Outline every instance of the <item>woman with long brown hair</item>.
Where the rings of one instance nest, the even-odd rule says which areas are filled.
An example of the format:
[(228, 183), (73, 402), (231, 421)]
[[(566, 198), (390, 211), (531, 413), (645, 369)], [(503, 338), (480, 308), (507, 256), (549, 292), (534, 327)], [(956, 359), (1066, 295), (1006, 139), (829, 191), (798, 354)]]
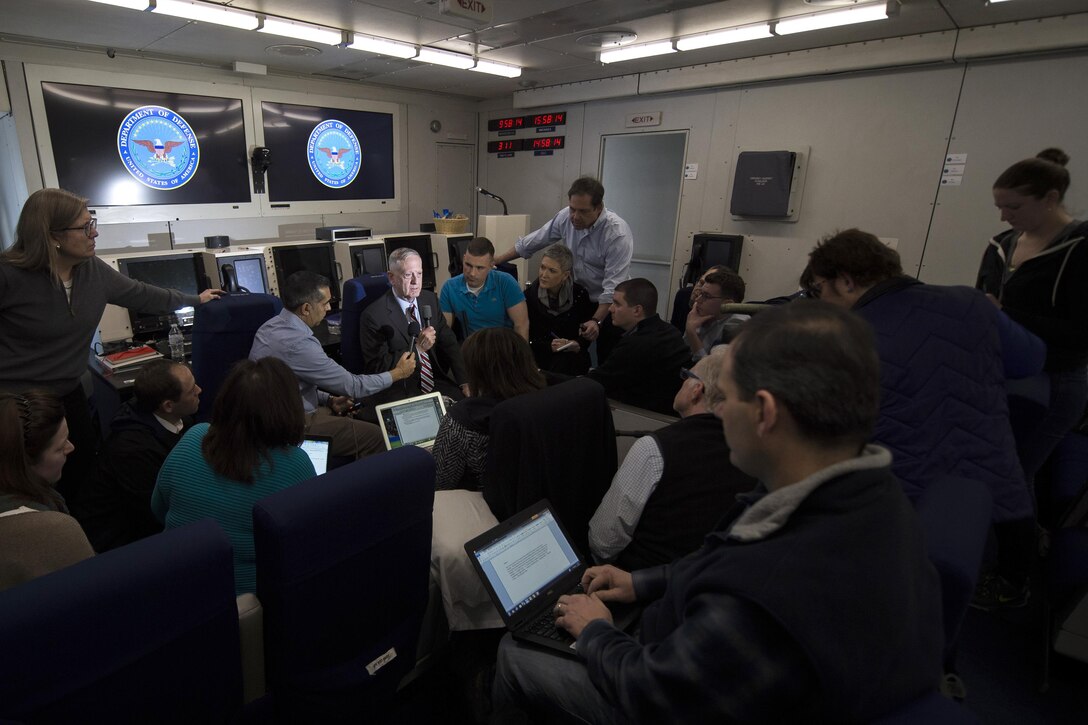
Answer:
[(222, 294), (220, 290), (206, 290), (198, 296), (154, 287), (125, 277), (95, 257), (97, 221), (87, 207), (87, 200), (62, 189), (46, 188), (32, 193), (21, 210), (12, 247), (0, 255), (0, 390), (47, 389), (61, 397), (75, 450), (60, 488), (71, 497), (80, 479), (90, 473), (98, 439), (80, 377), (86, 372), (91, 342), (107, 303), (147, 312), (165, 313), (206, 302)]
[(510, 328), (486, 328), (473, 333), (465, 341), (461, 351), (465, 365), (469, 397), (453, 406), (440, 425), (432, 451), (436, 461), (436, 488), (440, 490), (462, 488), (477, 491), (486, 460), (491, 412), (503, 400), (546, 387), (546, 380), (538, 370), (529, 344)]
[(255, 559), (251, 510), (255, 501), (317, 475), (307, 454), (298, 446), (303, 441), (305, 420), (296, 375), (279, 358), (267, 357), (256, 361), (242, 360), (233, 367), (214, 402), (211, 422), (195, 425), (181, 438), (162, 466), (151, 501), (152, 511), (169, 530), (206, 517), (215, 518), (227, 533), (233, 544), (236, 588), (238, 594), (255, 591)]

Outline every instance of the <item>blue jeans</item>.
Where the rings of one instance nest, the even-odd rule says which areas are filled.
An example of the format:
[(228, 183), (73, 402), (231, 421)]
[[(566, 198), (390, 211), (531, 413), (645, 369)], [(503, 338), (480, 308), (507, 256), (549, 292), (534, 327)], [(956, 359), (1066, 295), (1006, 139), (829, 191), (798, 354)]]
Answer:
[(1050, 373), (1050, 396), (1049, 409), (1045, 417), (1020, 447), (1020, 457), (1026, 480), (1030, 482), (1055, 448), (1079, 420), (1085, 411), (1085, 407), (1088, 402), (1088, 371), (1082, 368), (1074, 371)]
[(518, 711), (531, 714), (537, 720), (541, 715), (548, 714), (561, 718), (563, 722), (576, 722), (591, 725), (613, 725), (616, 721), (615, 709), (605, 700), (590, 680), (587, 669), (582, 662), (517, 642), (507, 633), (500, 643), (493, 692), (493, 723), (524, 722)]

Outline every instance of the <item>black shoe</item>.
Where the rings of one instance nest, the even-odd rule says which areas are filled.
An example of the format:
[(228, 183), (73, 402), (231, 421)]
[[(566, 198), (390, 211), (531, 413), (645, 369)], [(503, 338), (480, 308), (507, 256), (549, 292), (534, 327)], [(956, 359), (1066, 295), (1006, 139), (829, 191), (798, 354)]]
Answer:
[(977, 586), (970, 606), (984, 611), (992, 611), (1025, 607), (1031, 592), (1026, 582), (1019, 588), (1001, 576), (993, 573), (984, 575)]

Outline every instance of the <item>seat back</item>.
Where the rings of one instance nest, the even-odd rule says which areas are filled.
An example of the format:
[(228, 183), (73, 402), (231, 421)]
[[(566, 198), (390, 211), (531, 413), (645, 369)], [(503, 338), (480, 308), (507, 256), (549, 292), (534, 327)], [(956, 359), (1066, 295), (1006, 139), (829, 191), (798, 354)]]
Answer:
[(365, 458), (263, 499), (253, 507), (258, 596), (264, 610), (266, 679), (278, 717), (286, 722), (320, 722), (371, 719), (393, 695), (401, 678), (414, 667), (417, 643), (428, 598), (434, 475), (434, 458), (423, 449), (408, 447)]
[(992, 512), (992, 500), (988, 489), (982, 482), (951, 476), (944, 476), (932, 482), (914, 502), (922, 527), (928, 557), (938, 571), (941, 583), (946, 662), (951, 657), (961, 624), (973, 595), (987, 541)]
[(694, 286), (685, 286), (678, 289), (675, 294), (671, 310), (670, 323), (683, 334), (686, 328), (687, 316), (690, 310), (690, 301)]
[(242, 706), (242, 684), (238, 617), (234, 589), (232, 550), (226, 535), (213, 520), (206, 519), (110, 551), (0, 593), (0, 719), (41, 722), (92, 722), (223, 723), (232, 721)]
[(216, 394), (234, 363), (248, 357), (254, 336), (262, 324), (282, 310), (283, 304), (277, 297), (265, 294), (240, 294), (225, 296), (215, 301), (198, 306), (195, 312), (192, 336), (192, 367), (194, 376), (202, 391), (197, 417), (198, 421), (209, 421)]
[(344, 368), (354, 374), (362, 374), (364, 370), (359, 327), (362, 312), (368, 297), (365, 287), (358, 278), (351, 278), (344, 281), (341, 306), (341, 362)]
[(602, 386), (587, 378), (577, 378), (545, 389), (506, 400), (496, 406), (491, 418), (489, 450), (483, 478), (484, 497), (497, 519), (501, 521), (542, 498), (547, 498), (582, 555), (588, 555), (588, 523), (609, 486), (617, 468), (617, 452), (611, 411)]

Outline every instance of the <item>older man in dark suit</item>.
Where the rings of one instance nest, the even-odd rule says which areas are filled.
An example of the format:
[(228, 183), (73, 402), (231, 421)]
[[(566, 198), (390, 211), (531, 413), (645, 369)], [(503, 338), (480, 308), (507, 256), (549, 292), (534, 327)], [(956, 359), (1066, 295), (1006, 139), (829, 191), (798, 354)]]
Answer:
[(459, 345), (455, 336), (444, 320), (435, 293), (422, 289), (422, 260), (415, 250), (400, 248), (390, 254), (388, 276), (392, 287), (385, 295), (367, 307), (360, 320), (360, 334), (365, 372), (389, 370), (388, 362), (398, 360), (401, 355), (411, 349), (413, 340), (419, 357), (415, 373), (373, 397), (376, 402), (387, 402), (436, 391), (457, 399), (463, 396), (462, 386), (466, 378)]

